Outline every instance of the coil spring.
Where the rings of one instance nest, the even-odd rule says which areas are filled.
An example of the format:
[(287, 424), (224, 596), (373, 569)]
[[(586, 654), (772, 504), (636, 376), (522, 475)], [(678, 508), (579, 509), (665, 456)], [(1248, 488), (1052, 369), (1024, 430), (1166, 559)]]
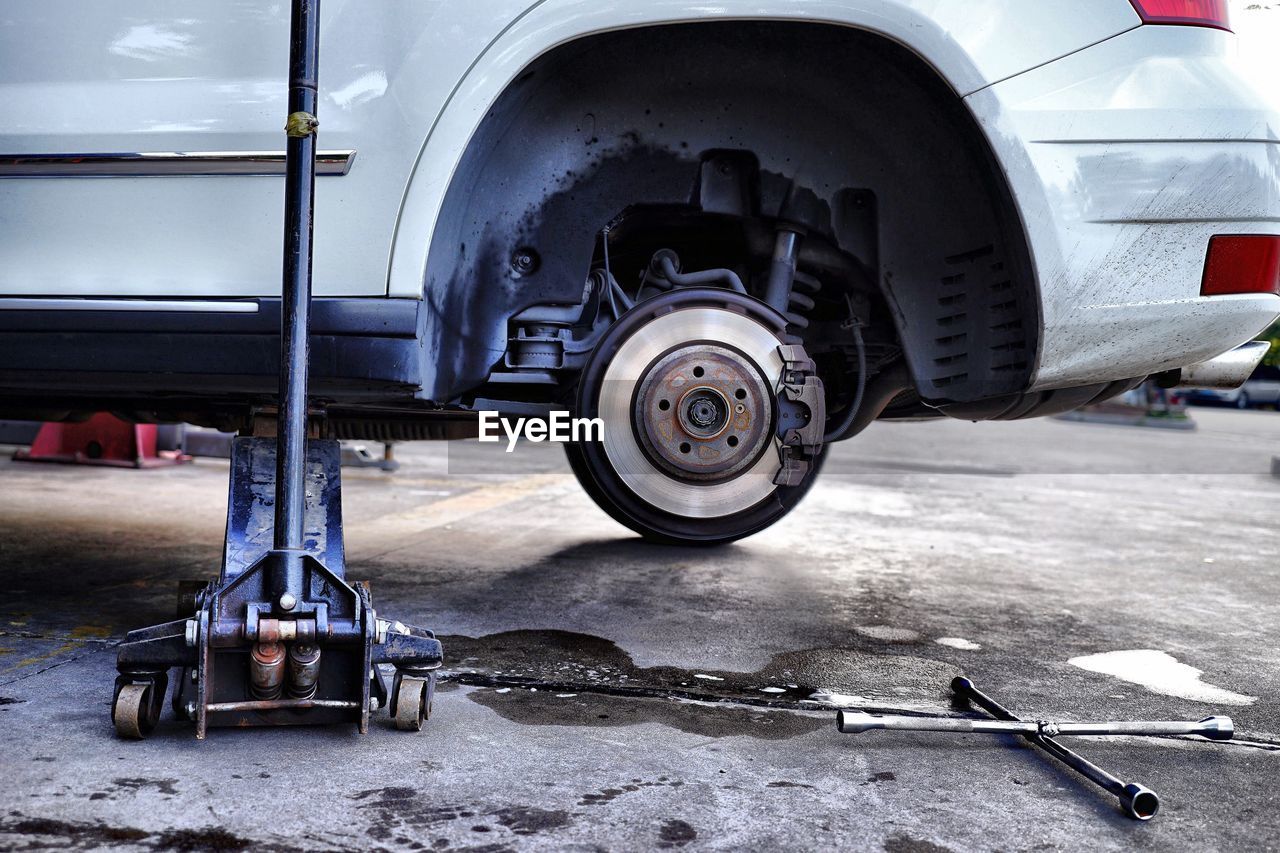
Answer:
[(811, 324), (807, 315), (815, 306), (816, 302), (813, 297), (822, 287), (821, 281), (813, 275), (797, 269), (795, 272), (787, 309), (785, 314), (789, 327), (796, 329), (805, 329)]

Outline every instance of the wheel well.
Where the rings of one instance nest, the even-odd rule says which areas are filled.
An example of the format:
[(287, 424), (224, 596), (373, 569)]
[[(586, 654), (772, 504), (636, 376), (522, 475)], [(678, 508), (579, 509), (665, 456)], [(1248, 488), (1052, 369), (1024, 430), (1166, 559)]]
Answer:
[[(955, 92), (920, 57), (881, 36), (835, 25), (786, 22), (701, 22), (624, 30), (581, 38), (540, 57), (504, 91), (484, 117), (453, 175), (433, 236), (426, 269), (425, 394), (441, 402), (476, 393), (505, 358), (510, 317), (536, 304), (581, 304), (601, 229), (633, 205), (683, 207), (699, 204), (699, 175), (708, 151), (739, 152), (759, 164), (754, 215), (778, 218), (789, 187), (805, 189), (816, 201), (816, 217), (842, 251), (852, 254), (869, 270), (884, 302), (880, 322), (905, 352), (919, 397), (933, 405), (970, 402), (1025, 391), (1035, 365), (1040, 306), (1026, 242), (1008, 187), (978, 126)], [(869, 193), (875, 198), (876, 217), (871, 239), (850, 240), (841, 224), (850, 193)]]

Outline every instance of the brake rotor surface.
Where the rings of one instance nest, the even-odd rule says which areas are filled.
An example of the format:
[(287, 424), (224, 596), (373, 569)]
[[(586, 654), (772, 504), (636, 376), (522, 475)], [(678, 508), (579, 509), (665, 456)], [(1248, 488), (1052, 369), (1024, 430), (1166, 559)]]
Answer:
[(781, 381), (783, 363), (778, 348), (780, 341), (769, 328), (742, 313), (710, 305), (673, 310), (653, 318), (621, 343), (608, 366), (600, 389), (598, 413), (604, 422), (603, 450), (626, 486), (638, 496), (661, 510), (687, 517), (711, 518), (733, 514), (755, 505), (776, 490), (774, 479), (781, 467), (774, 440), (774, 390)]

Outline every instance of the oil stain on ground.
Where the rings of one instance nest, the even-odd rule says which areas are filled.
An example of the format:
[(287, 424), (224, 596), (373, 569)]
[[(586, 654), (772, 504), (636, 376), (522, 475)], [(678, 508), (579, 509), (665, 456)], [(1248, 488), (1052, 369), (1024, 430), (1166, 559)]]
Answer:
[(885, 853), (954, 853), (950, 848), (922, 839), (915, 838), (905, 834), (899, 834), (891, 837), (884, 842), (883, 847)]
[(697, 838), (697, 833), (693, 826), (685, 821), (677, 819), (669, 819), (660, 827), (658, 835), (658, 848), (667, 849), (683, 847)]
[(286, 849), (282, 846), (243, 838), (218, 827), (175, 829), (155, 833), (136, 828), (111, 826), (103, 823), (79, 822), (29, 817), (14, 813), (8, 820), (0, 821), (0, 846), (4, 846), (4, 837), (25, 839), (24, 849), (46, 849), (52, 846), (59, 849), (92, 850), (126, 847), (134, 849), (145, 847), (157, 850), (197, 851), (241, 851), (245, 850), (274, 851)]
[(590, 792), (582, 794), (577, 806), (591, 806), (606, 805), (618, 798), (630, 793), (634, 793), (647, 788), (661, 787), (680, 788), (684, 783), (679, 780), (672, 780), (665, 776), (661, 776), (657, 780), (647, 781), (638, 778), (616, 787), (603, 788), (596, 792)]
[(958, 670), (944, 662), (902, 654), (870, 653), (846, 649), (815, 649), (778, 654), (758, 672), (739, 672), (671, 667), (640, 667), (611, 640), (585, 634), (551, 630), (519, 630), (473, 638), (461, 636), (441, 637), (453, 667), (442, 676), (447, 681), (487, 688), (470, 692), (468, 697), (512, 721), (528, 725), (623, 726), (656, 721), (687, 732), (712, 737), (745, 735), (767, 739), (789, 738), (831, 725), (825, 705), (840, 702), (906, 708), (925, 706), (946, 707), (946, 686)]
[(432, 797), (430, 792), (407, 786), (390, 786), (361, 791), (350, 796), (358, 803), (357, 808), (369, 813), (370, 821), (366, 834), (375, 841), (410, 846), (418, 839), (428, 837), (446, 829), (468, 831), (483, 835), (501, 829), (517, 836), (530, 836), (567, 827), (573, 823), (570, 813), (563, 810), (549, 810), (526, 805), (513, 805), (494, 808), (477, 803), (442, 803)]

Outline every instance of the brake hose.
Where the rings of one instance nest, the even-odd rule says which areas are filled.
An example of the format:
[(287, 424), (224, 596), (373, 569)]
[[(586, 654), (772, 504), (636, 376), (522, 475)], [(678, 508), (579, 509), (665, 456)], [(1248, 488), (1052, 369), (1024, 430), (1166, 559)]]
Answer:
[(681, 273), (676, 268), (672, 253), (661, 249), (656, 257), (659, 263), (659, 273), (674, 286), (683, 287), (697, 286), (719, 282), (738, 293), (747, 294), (746, 289), (737, 273), (728, 269), (710, 269), (697, 272)]
[(864, 340), (859, 325), (853, 325), (853, 336), (856, 347), (858, 375), (858, 379), (854, 398), (846, 409), (841, 421), (833, 430), (829, 428), (824, 436), (824, 443), (829, 443), (842, 439), (849, 430), (862, 406), (866, 385), (867, 364)]

